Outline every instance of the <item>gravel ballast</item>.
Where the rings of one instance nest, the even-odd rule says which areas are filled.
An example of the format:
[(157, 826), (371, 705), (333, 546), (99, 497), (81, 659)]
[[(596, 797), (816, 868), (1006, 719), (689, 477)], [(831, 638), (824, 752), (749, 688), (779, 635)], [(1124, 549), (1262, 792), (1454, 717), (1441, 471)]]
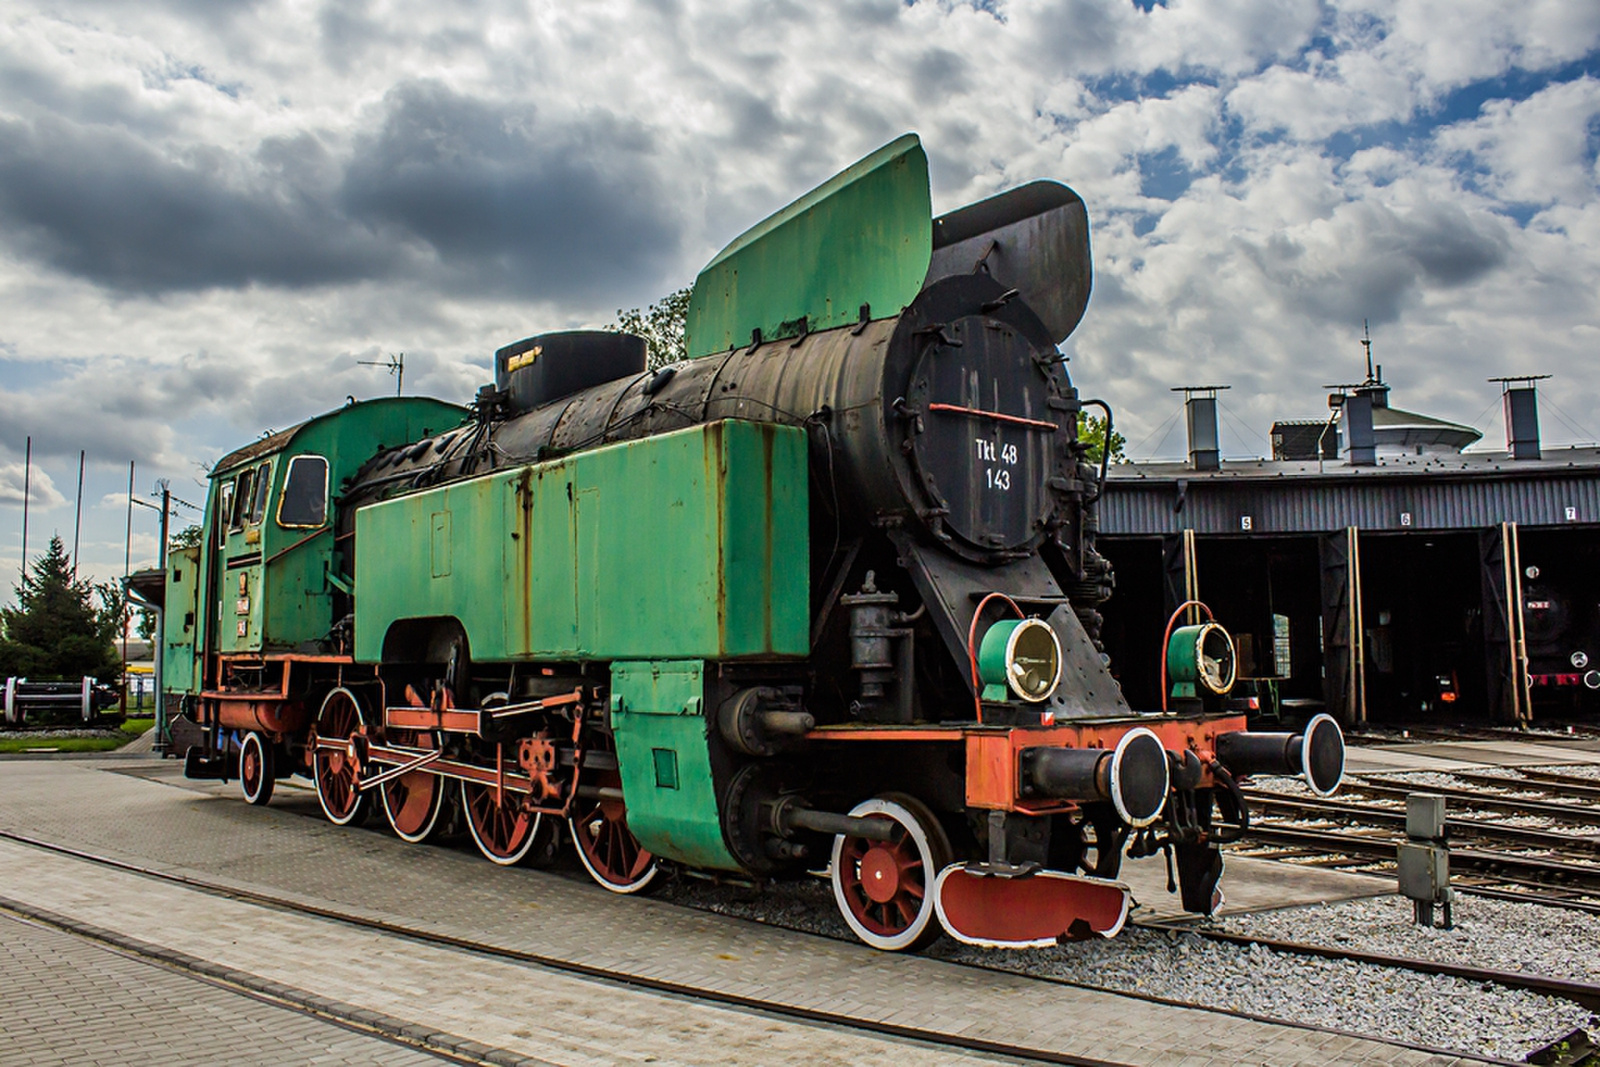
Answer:
[[(1193, 932), (1129, 927), (1116, 938), (1035, 950), (984, 950), (943, 939), (926, 954), (957, 963), (1366, 1035), (1409, 1044), (1517, 1060), (1578, 1029), (1594, 1029), (1600, 1022), (1581, 1006), (1517, 990), (1372, 965), (1308, 957), (1210, 941)], [(1278, 939), (1593, 980), (1600, 955), (1594, 916), (1477, 899), (1459, 905), (1457, 931), (1420, 931), (1410, 923), (1410, 903), (1394, 897), (1347, 904), (1288, 909), (1217, 920), (1217, 929)], [(826, 880), (778, 885), (765, 892), (692, 881), (676, 882), (665, 894), (676, 903), (845, 940), (853, 939), (837, 912)], [(1561, 970), (1588, 951), (1582, 970)]]

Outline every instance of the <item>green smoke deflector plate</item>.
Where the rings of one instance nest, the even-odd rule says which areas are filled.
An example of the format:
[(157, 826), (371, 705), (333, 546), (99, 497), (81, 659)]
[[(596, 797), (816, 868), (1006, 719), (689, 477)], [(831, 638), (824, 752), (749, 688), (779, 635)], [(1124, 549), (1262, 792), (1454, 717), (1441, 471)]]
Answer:
[(928, 271), (932, 249), (932, 221), (927, 159), (916, 134), (906, 134), (847, 168), (735, 239), (702, 270), (694, 285), (686, 322), (688, 355), (693, 358), (751, 343), (754, 330), (765, 341), (856, 323), (865, 304), (872, 319), (898, 314), (919, 292)]

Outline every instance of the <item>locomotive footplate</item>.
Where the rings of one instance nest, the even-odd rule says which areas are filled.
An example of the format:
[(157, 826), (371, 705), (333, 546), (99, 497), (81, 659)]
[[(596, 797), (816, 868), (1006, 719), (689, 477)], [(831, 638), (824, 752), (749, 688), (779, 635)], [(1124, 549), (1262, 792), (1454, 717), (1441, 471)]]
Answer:
[[(810, 741), (866, 743), (932, 741), (964, 744), (966, 804), (971, 808), (1041, 814), (1071, 809), (1078, 800), (1119, 800), (1123, 794), (1096, 794), (1112, 784), (1104, 779), (1118, 767), (1109, 759), (1096, 766), (1098, 756), (1116, 757), (1126, 767), (1135, 768), (1135, 756), (1148, 763), (1163, 750), (1183, 761), (1192, 752), (1201, 774), (1193, 786), (1209, 788), (1219, 737), (1247, 729), (1243, 715), (1180, 717), (1162, 715), (1087, 722), (1061, 721), (1049, 726), (1014, 726), (962, 723), (903, 726), (881, 725), (833, 725), (816, 728), (805, 736)], [(1061, 775), (1060, 760), (1040, 760), (1039, 753), (1048, 749), (1075, 750), (1085, 753), (1084, 783), (1086, 795), (1076, 798), (1044, 793), (1032, 784), (1036, 778)], [(1135, 782), (1129, 776), (1129, 785), (1157, 791), (1165, 800), (1164, 782)], [(1136, 750), (1130, 749), (1125, 740), (1132, 735), (1148, 740)], [(1050, 765), (1036, 773), (1027, 773), (1036, 762)], [(1159, 758), (1160, 773), (1164, 773), (1166, 760)]]

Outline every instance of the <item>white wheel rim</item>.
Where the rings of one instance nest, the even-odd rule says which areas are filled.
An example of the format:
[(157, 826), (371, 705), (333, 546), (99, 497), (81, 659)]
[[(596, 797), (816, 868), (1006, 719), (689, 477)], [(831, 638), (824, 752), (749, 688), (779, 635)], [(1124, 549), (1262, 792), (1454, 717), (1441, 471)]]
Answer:
[(660, 865), (658, 861), (653, 860), (642, 876), (632, 883), (617, 883), (607, 878), (593, 865), (579, 841), (579, 835), (582, 831), (575, 818), (568, 817), (568, 830), (573, 839), (573, 846), (584, 868), (597, 883), (611, 892), (626, 895), (640, 892), (652, 883), (659, 873)]
[(512, 854), (502, 856), (491, 851), (482, 838), (472, 817), (470, 800), (466, 792), (468, 784), (464, 779), (461, 783), (461, 800), (469, 833), (482, 855), (492, 863), (502, 866), (511, 866), (520, 862), (529, 852), (538, 839), (544, 815), (535, 813), (532, 827), (522, 847)]
[(877, 815), (885, 816), (899, 824), (906, 830), (921, 859), (928, 889), (913, 921), (899, 933), (887, 936), (869, 930), (855, 916), (848, 902), (839, 874), (845, 835), (835, 835), (830, 870), (830, 880), (838, 910), (851, 930), (865, 943), (872, 947), (887, 951), (902, 950), (916, 941), (936, 918), (934, 883), (939, 873), (934, 867), (934, 859), (926, 830), (911, 812), (896, 802), (880, 798), (872, 798), (855, 806), (848, 814), (854, 817)]
[[(245, 800), (252, 804), (257, 803), (265, 784), (267, 769), (263, 747), (258, 733), (251, 731), (246, 734), (241, 744), (240, 757), (240, 787)], [(256, 783), (253, 789), (244, 771), (247, 754), (254, 747), (257, 772)]]

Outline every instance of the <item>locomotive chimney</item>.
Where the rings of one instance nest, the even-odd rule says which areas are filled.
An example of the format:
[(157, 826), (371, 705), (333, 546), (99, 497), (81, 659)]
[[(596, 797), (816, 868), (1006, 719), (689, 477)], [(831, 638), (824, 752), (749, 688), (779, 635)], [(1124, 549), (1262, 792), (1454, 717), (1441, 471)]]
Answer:
[(1198, 471), (1212, 471), (1220, 469), (1220, 457), (1216, 392), (1230, 388), (1227, 384), (1172, 387), (1172, 391), (1185, 393), (1189, 462), (1192, 468)]
[(1492, 378), (1488, 381), (1501, 383), (1503, 387), (1503, 400), (1508, 450), (1513, 460), (1541, 459), (1541, 450), (1538, 417), (1536, 381), (1551, 377), (1548, 375), (1529, 375), (1523, 376)]

